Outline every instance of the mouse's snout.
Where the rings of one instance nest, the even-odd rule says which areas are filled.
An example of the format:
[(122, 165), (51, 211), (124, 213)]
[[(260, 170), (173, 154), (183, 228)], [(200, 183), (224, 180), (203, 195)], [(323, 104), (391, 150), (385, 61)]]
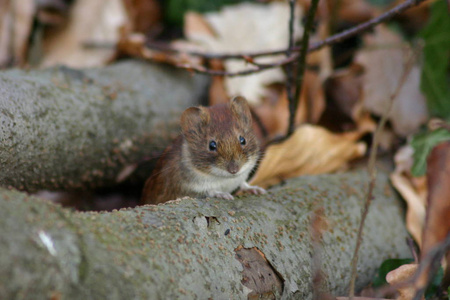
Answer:
[(234, 160), (232, 160), (232, 161), (228, 163), (226, 168), (228, 172), (232, 174), (236, 174), (240, 169), (240, 167), (238, 163)]

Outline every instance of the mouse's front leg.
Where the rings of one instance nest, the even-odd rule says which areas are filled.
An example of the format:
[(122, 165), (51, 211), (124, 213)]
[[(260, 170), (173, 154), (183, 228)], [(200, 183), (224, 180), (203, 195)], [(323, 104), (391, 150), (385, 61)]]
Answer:
[(242, 191), (251, 193), (256, 195), (265, 194), (268, 192), (264, 189), (258, 186), (253, 186), (249, 185), (245, 180), (240, 186), (240, 190)]
[(233, 200), (234, 198), (231, 194), (227, 192), (215, 191), (208, 191), (206, 194), (206, 196), (211, 197), (215, 197), (229, 200)]

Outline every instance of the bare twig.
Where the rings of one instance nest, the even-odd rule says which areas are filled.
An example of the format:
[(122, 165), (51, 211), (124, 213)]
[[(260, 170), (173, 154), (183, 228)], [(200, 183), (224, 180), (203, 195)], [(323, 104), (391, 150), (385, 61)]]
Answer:
[[(426, 0), (406, 0), (406, 1), (398, 5), (377, 17), (339, 33), (333, 35), (321, 41), (314, 43), (308, 48), (308, 52), (316, 51), (326, 46), (335, 44), (372, 28), (381, 23), (386, 21), (412, 7), (416, 6), (425, 1)], [(181, 51), (168, 46), (163, 46), (160, 44), (146, 44), (150, 48), (168, 52), (181, 53), (189, 55), (201, 57), (207, 59), (241, 59), (248, 60), (249, 57), (255, 58), (257, 57), (270, 56), (282, 54), (286, 54), (288, 50), (286, 49), (270, 51), (252, 52), (233, 54), (221, 54), (207, 53), (195, 51)], [(187, 69), (197, 73), (203, 73), (218, 76), (242, 76), (263, 71), (270, 68), (274, 68), (291, 63), (297, 60), (298, 54), (302, 47), (301, 45), (291, 48), (293, 54), (279, 61), (269, 65), (235, 72), (220, 71), (204, 68), (190, 66), (185, 64), (179, 65), (179, 67)]]
[(301, 49), (298, 57), (297, 64), (297, 69), (296, 86), (295, 91), (294, 98), (289, 100), (289, 117), (288, 130), (286, 135), (289, 136), (294, 132), (295, 126), (295, 118), (301, 92), (302, 91), (303, 81), (306, 63), (306, 55), (308, 51), (304, 49), (308, 49), (310, 32), (313, 26), (314, 18), (317, 8), (319, 0), (312, 0), (311, 5), (309, 9), (304, 29), (303, 36), (301, 44)]
[(419, 258), (416, 247), (414, 243), (414, 241), (411, 237), (407, 237), (406, 242), (408, 246), (409, 247), (415, 263), (419, 263)]
[(411, 55), (406, 63), (406, 64), (399, 82), (394, 92), (391, 96), (385, 112), (382, 117), (374, 134), (368, 165), (369, 184), (365, 199), (360, 223), (358, 231), (355, 249), (351, 263), (351, 272), (349, 292), (350, 300), (352, 300), (354, 296), (357, 271), (357, 266), (359, 251), (362, 241), (362, 235), (365, 222), (373, 196), (373, 190), (375, 186), (376, 174), (376, 169), (375, 165), (378, 145), (380, 141), (382, 131), (388, 118), (394, 102), (398, 95), (401, 88), (405, 82), (414, 64), (414, 59), (415, 55)]
[[(288, 48), (286, 52), (286, 57), (290, 58), (292, 51), (293, 46), (294, 48), (294, 28), (295, 12), (296, 0), (289, 0), (290, 9), (289, 30), (289, 43)], [(286, 73), (287, 77), (286, 82), (286, 91), (289, 104), (295, 102), (294, 95), (294, 64), (287, 64), (286, 67)]]

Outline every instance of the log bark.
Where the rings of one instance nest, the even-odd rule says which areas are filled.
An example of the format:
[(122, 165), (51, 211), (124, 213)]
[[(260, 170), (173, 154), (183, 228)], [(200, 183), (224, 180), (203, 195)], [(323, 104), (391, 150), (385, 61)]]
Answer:
[(89, 188), (109, 186), (116, 183), (117, 176), (125, 167), (155, 155), (155, 150), (162, 150), (178, 133), (179, 116), (186, 107), (198, 105), (206, 90), (209, 81), (207, 77), (195, 75), (170, 67), (135, 61), (128, 61), (97, 69), (76, 70), (63, 67), (41, 70), (11, 70), (0, 72), (0, 186), (11, 186), (25, 191)]
[[(354, 247), (364, 193), (368, 180), (364, 172), (351, 172), (347, 174), (308, 176), (290, 180), (284, 185), (270, 189), (267, 195), (238, 197), (232, 201), (213, 199), (180, 199), (156, 206), (150, 205), (107, 213), (75, 212), (14, 190), (0, 189), (0, 299), (51, 299), (243, 299), (261, 295), (283, 299), (312, 299), (313, 288), (311, 270), (311, 258), (314, 252), (309, 234), (312, 211), (322, 208), (325, 217), (320, 262), (323, 273), (323, 283), (319, 288), (337, 296), (346, 295), (350, 273), (350, 262)], [(377, 179), (373, 203), (366, 223), (358, 268), (357, 288), (361, 288), (369, 282), (382, 261), (388, 258), (404, 258), (410, 256), (405, 240), (406, 234), (400, 201), (388, 183), (387, 175), (380, 172)]]

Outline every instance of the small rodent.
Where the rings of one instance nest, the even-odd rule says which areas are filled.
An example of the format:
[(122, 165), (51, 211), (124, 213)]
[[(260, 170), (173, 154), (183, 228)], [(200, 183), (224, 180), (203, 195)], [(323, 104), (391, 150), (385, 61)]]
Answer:
[(233, 199), (231, 193), (238, 188), (256, 194), (267, 193), (264, 189), (257, 186), (250, 186), (246, 181), (250, 172), (254, 167), (259, 157), (259, 143), (253, 131), (251, 111), (247, 102), (243, 97), (235, 97), (229, 103), (216, 105), (209, 107), (190, 107), (183, 112), (180, 122), (182, 134), (166, 149), (158, 161), (152, 175), (146, 182), (143, 192), (142, 199), (142, 204), (158, 204), (185, 196), (198, 197), (206, 196)]

